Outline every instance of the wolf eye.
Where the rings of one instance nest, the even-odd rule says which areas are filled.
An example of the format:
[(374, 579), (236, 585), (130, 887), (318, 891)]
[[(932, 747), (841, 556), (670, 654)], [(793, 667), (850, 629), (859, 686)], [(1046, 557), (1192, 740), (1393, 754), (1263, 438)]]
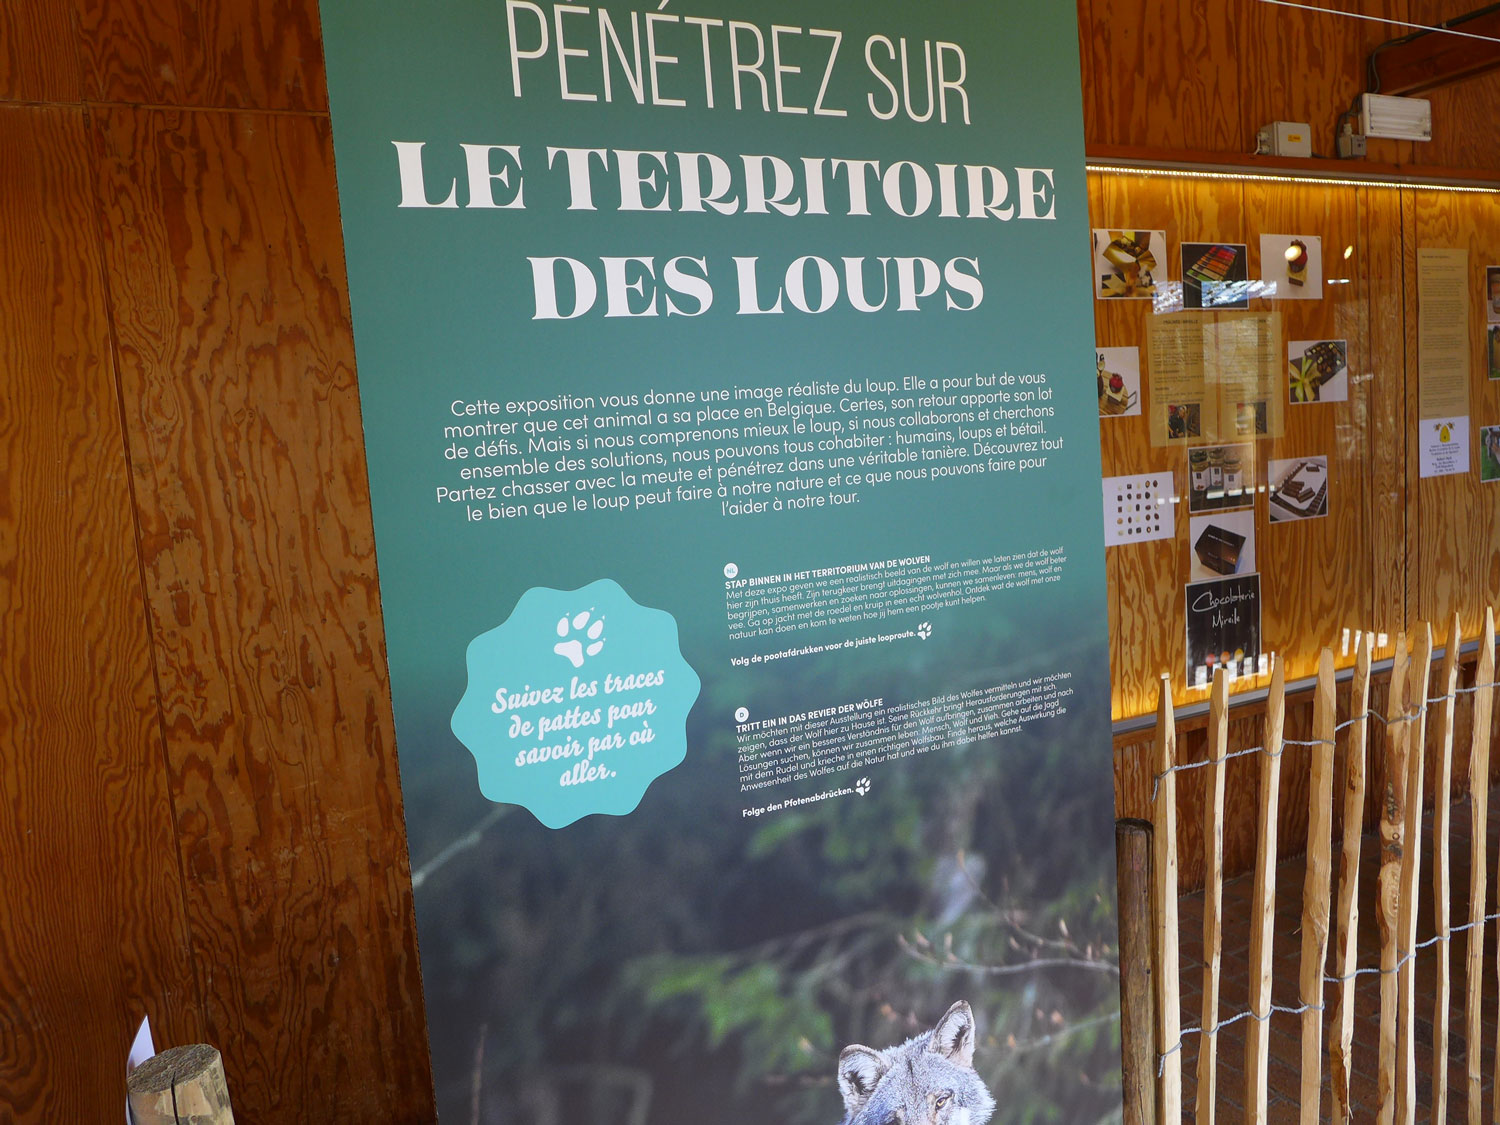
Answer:
[(951, 1092), (945, 1092), (938, 1095), (935, 1102), (935, 1109), (941, 1110), (951, 1101), (953, 1096)]

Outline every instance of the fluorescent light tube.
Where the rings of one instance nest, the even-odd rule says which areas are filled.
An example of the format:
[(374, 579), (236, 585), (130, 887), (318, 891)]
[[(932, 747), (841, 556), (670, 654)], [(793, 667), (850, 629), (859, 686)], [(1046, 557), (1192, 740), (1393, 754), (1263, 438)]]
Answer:
[(1430, 141), (1432, 137), (1431, 102), (1426, 99), (1363, 94), (1360, 100), (1359, 120), (1361, 133), (1368, 137), (1384, 138), (1417, 141)]

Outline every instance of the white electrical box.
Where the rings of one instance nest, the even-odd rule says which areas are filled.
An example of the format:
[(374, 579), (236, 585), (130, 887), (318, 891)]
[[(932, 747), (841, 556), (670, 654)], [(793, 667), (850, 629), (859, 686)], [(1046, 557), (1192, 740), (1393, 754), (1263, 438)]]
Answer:
[(1312, 157), (1311, 127), (1306, 123), (1278, 121), (1262, 127), (1257, 134), (1257, 154), (1291, 157)]

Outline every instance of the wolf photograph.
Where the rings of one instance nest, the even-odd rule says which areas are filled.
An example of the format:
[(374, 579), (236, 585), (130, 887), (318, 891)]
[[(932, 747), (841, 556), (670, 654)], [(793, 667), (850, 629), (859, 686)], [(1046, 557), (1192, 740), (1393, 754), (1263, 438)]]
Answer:
[(990, 1121), (996, 1103), (973, 1068), (975, 1032), (974, 1015), (966, 1002), (956, 1002), (932, 1030), (882, 1052), (857, 1044), (845, 1048), (839, 1058), (839, 1087), (847, 1110), (842, 1125), (983, 1125)]

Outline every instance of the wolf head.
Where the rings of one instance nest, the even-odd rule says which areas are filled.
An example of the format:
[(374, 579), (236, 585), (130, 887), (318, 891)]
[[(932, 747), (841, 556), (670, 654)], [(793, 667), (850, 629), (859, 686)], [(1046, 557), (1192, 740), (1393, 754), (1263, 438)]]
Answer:
[(975, 1021), (967, 1002), (955, 1003), (933, 1029), (898, 1046), (879, 1051), (860, 1045), (849, 1045), (840, 1055), (837, 1078), (847, 1113), (841, 1125), (986, 1125), (995, 1110), (995, 1102), (972, 1066), (975, 1043)]

